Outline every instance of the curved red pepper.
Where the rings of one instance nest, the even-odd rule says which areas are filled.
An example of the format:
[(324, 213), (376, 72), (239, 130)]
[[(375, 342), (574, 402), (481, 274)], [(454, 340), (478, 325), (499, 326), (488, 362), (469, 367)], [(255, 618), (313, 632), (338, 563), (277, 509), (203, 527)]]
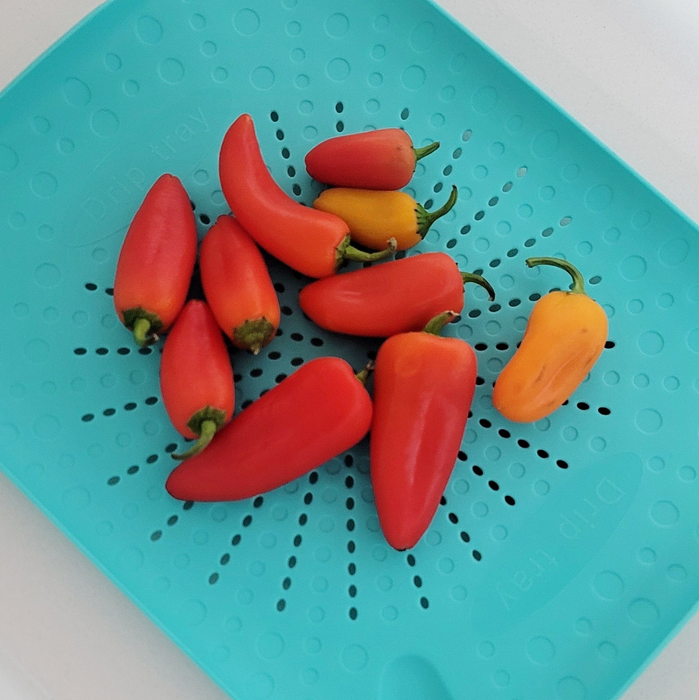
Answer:
[(206, 298), (221, 328), (237, 347), (249, 350), (255, 354), (272, 341), (280, 323), (280, 306), (267, 266), (256, 244), (235, 219), (229, 216), (221, 216), (205, 236), (200, 253), (200, 265), (202, 284)]
[(439, 329), (454, 317), (454, 312), (447, 312), (433, 319), (423, 332), (395, 335), (384, 343), (377, 356), (374, 383), (374, 415), (371, 433), (371, 476), (380, 523), (389, 545), (401, 550), (413, 547), (427, 529), (433, 518), (456, 462), (475, 388), (477, 363), (474, 351), (467, 343), (459, 339), (438, 337)]
[(336, 358), (318, 358), (307, 363), (238, 415), (215, 439), (206, 451), (182, 464), (169, 477), (166, 486), (172, 496), (181, 500), (208, 501), (242, 500), (277, 488), (299, 477), (352, 447), (366, 435), (371, 424), (372, 404), (368, 392), (346, 361)]
[(372, 261), (388, 257), (395, 249), (371, 254), (362, 252), (350, 245), (349, 230), (346, 223), (337, 216), (303, 206), (286, 195), (273, 179), (262, 158), (252, 119), (249, 114), (243, 114), (233, 124), (225, 135), (220, 154), (219, 167), (222, 190), (231, 209), (244, 228), (261, 247), (288, 266), (310, 277), (321, 278), (334, 274), (344, 260)]
[(401, 129), (389, 128), (332, 138), (314, 147), (307, 155), (305, 160), (308, 173), (319, 182), (335, 186), (382, 190), (397, 190), (406, 186), (412, 178), (418, 160), (428, 155), (441, 145), (437, 142), (416, 150), (409, 135)]
[(157, 334), (169, 329), (184, 305), (190, 284), (196, 258), (197, 238), (196, 226), (189, 198), (179, 179), (167, 174), (160, 177), (148, 192), (127, 233), (119, 257), (114, 285), (114, 304), (120, 319), (128, 329), (133, 331), (136, 342), (143, 347), (158, 341)]
[(451, 257), (441, 252), (423, 254), (339, 275), (312, 283), (301, 290), (299, 297), (302, 310), (318, 325), (325, 329), (344, 334), (375, 337), (389, 337), (399, 333), (422, 330), (433, 317), (445, 309), (451, 309), (460, 314), (464, 304), (464, 283), (474, 282), (484, 287), (493, 300), (495, 292), (486, 280), (478, 275), (460, 272)]
[(165, 407), (174, 426), (186, 439), (199, 439), (186, 454), (179, 456), (172, 455), (177, 459), (184, 459), (198, 453), (208, 445), (217, 431), (230, 421), (234, 408), (234, 380), (228, 352), (219, 327), (211, 311), (205, 302), (192, 299), (184, 308), (164, 343), (160, 372), (161, 390)]

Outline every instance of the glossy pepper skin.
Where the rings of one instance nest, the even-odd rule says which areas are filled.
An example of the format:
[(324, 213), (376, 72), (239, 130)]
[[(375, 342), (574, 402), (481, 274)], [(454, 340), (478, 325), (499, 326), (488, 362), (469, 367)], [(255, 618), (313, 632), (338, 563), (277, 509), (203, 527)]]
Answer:
[(232, 211), (242, 226), (259, 245), (272, 255), (296, 271), (313, 278), (320, 278), (333, 275), (345, 260), (370, 261), (386, 257), (394, 251), (386, 244), (382, 253), (374, 254), (364, 253), (351, 246), (348, 225), (337, 216), (308, 208), (293, 200), (276, 184), (262, 158), (252, 119), (249, 114), (243, 114), (233, 124), (225, 135), (220, 153), (219, 170), (223, 193)]
[(202, 283), (206, 298), (221, 328), (237, 347), (248, 350), (256, 354), (274, 339), (280, 320), (280, 305), (267, 266), (256, 244), (235, 219), (229, 216), (221, 216), (205, 236), (200, 253), (200, 266)]
[(133, 334), (137, 344), (142, 347), (158, 341), (158, 333), (165, 332), (172, 325), (185, 303), (196, 259), (197, 235), (195, 220), (189, 198), (179, 178), (167, 174), (160, 177), (149, 191), (131, 223), (120, 252), (114, 285), (114, 304), (120, 319)]
[(173, 425), (186, 438), (198, 440), (185, 455), (172, 455), (177, 459), (184, 459), (200, 452), (208, 445), (216, 432), (232, 419), (234, 407), (234, 379), (227, 349), (220, 329), (207, 303), (192, 299), (186, 305), (166, 339), (163, 349), (160, 372), (161, 390), (165, 407)]
[(446, 308), (460, 313), (464, 305), (464, 283), (474, 282), (484, 287), (493, 301), (495, 293), (489, 283), (481, 276), (459, 271), (452, 258), (445, 253), (435, 252), (401, 259), (346, 273), (312, 283), (301, 290), (299, 297), (302, 310), (319, 326), (334, 332), (366, 337), (389, 337), (395, 334), (422, 330), (432, 318)]
[(229, 501), (245, 499), (277, 488), (301, 476), (350, 448), (365, 436), (371, 424), (372, 402), (362, 382), (345, 361), (337, 358), (325, 357), (308, 362), (241, 413), (218, 435), (206, 451), (182, 464), (170, 475), (166, 486), (169, 493), (177, 499), (199, 501)]
[(527, 266), (551, 265), (565, 269), (573, 278), (572, 290), (550, 292), (536, 302), (531, 314), (520, 346), (498, 377), (492, 397), (493, 405), (504, 417), (516, 422), (534, 422), (551, 414), (567, 400), (587, 375), (603, 351), (608, 333), (607, 317), (602, 307), (585, 293), (583, 278), (577, 269), (566, 261), (553, 258), (531, 258), (526, 261)]
[(454, 186), (447, 202), (439, 209), (433, 212), (429, 212), (406, 193), (363, 189), (337, 188), (323, 191), (313, 204), (317, 210), (336, 215), (346, 222), (351, 233), (352, 240), (370, 249), (379, 250), (385, 249), (389, 239), (395, 238), (398, 250), (406, 250), (416, 245), (422, 241), (433, 223), (451, 210), (457, 201), (458, 189)]
[(331, 138), (314, 147), (307, 155), (305, 161), (308, 173), (319, 182), (335, 186), (379, 190), (397, 190), (406, 186), (410, 181), (414, 173), (417, 161), (435, 151), (440, 144), (436, 142), (422, 148), (415, 149), (409, 135), (401, 129), (389, 128)]
[(384, 343), (377, 356), (374, 381), (374, 415), (371, 432), (371, 478), (381, 527), (389, 544), (396, 549), (403, 550), (414, 547), (430, 525), (455, 465), (475, 389), (477, 362), (473, 349), (461, 339), (438, 337), (439, 329), (457, 314), (446, 312), (431, 321), (423, 332), (395, 335)]

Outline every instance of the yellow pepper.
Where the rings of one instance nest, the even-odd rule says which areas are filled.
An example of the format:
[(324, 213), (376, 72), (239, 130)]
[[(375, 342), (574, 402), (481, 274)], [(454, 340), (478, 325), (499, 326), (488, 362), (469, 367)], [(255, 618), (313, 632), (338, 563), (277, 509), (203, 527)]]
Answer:
[(601, 306), (586, 294), (582, 275), (573, 265), (564, 260), (543, 257), (526, 259), (527, 266), (552, 265), (565, 270), (573, 277), (571, 291), (557, 291), (549, 293), (537, 301), (532, 311), (520, 346), (501, 373), (496, 382), (492, 398), (493, 405), (504, 417), (516, 422), (534, 422), (551, 414), (568, 399), (587, 375), (604, 349), (608, 331), (607, 316)]
[(457, 201), (458, 189), (454, 186), (446, 204), (434, 212), (429, 212), (406, 193), (394, 191), (381, 191), (346, 188), (335, 188), (324, 191), (316, 200), (313, 205), (316, 209), (337, 215), (347, 223), (354, 241), (370, 249), (377, 250), (385, 250), (391, 238), (396, 238), (398, 251), (413, 247), (423, 239), (434, 222), (451, 210)]

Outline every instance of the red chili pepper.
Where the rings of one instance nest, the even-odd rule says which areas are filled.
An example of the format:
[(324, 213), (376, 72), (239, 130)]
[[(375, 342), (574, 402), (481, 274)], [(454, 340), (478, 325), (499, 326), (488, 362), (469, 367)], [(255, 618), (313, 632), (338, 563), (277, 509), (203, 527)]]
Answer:
[(114, 287), (114, 301), (116, 310), (123, 324), (134, 333), (135, 342), (142, 347), (158, 341), (158, 333), (165, 332), (172, 325), (185, 303), (196, 258), (197, 240), (196, 224), (188, 195), (177, 177), (167, 174), (160, 177), (148, 192), (127, 233), (119, 256)]
[(382, 190), (397, 190), (406, 186), (410, 181), (414, 173), (417, 161), (435, 151), (440, 145), (438, 141), (422, 148), (414, 148), (411, 138), (402, 129), (390, 128), (332, 138), (316, 146), (307, 154), (305, 162), (309, 174), (320, 182), (335, 186)]
[(326, 357), (316, 359), (303, 366), (238, 415), (215, 439), (206, 451), (178, 467), (169, 477), (166, 487), (171, 496), (182, 500), (207, 501), (242, 500), (277, 488), (299, 477), (352, 447), (366, 435), (371, 424), (372, 410), (371, 400), (363, 384), (367, 371), (357, 376), (344, 360)]
[(220, 330), (211, 311), (205, 302), (191, 299), (186, 305), (166, 339), (163, 349), (160, 372), (161, 390), (165, 407), (174, 426), (185, 438), (198, 440), (184, 455), (172, 455), (176, 459), (185, 459), (201, 452), (211, 441), (217, 431), (230, 421), (234, 410), (234, 379), (227, 349)]
[(274, 181), (263, 161), (251, 116), (244, 113), (235, 121), (226, 134), (221, 149), (219, 166), (222, 189), (232, 211), (243, 227), (262, 248), (290, 267), (310, 277), (319, 278), (333, 275), (345, 260), (368, 261), (383, 259), (396, 249), (389, 246), (387, 250), (372, 254), (361, 251), (351, 245), (348, 225), (337, 216), (306, 207), (291, 199)]
[(200, 267), (203, 288), (208, 302), (221, 328), (237, 347), (249, 350), (256, 354), (274, 339), (280, 320), (280, 305), (267, 266), (257, 246), (236, 220), (228, 216), (221, 216), (205, 236), (200, 253)]
[(302, 310), (318, 325), (325, 329), (344, 334), (374, 337), (389, 337), (395, 334), (422, 330), (429, 320), (446, 307), (460, 313), (464, 305), (464, 284), (469, 281), (479, 284), (489, 292), (490, 300), (494, 300), (494, 290), (482, 276), (459, 271), (452, 258), (441, 252), (423, 254), (339, 275), (311, 283), (301, 290), (299, 297)]
[(455, 316), (454, 312), (445, 312), (425, 326), (425, 332), (396, 335), (385, 342), (379, 351), (376, 362), (374, 385), (375, 408), (371, 434), (371, 476), (380, 523), (385, 536), (390, 545), (399, 550), (413, 547), (424, 533), (432, 520), (456, 462), (475, 388), (477, 363), (474, 351), (467, 343), (459, 339), (438, 337), (440, 329)]

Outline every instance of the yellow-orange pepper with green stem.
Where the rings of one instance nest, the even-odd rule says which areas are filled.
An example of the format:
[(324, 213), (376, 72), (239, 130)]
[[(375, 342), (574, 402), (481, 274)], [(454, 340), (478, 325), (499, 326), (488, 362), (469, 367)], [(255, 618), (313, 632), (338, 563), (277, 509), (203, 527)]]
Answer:
[(381, 191), (346, 188), (335, 188), (324, 191), (316, 200), (313, 205), (315, 209), (334, 214), (346, 222), (350, 230), (352, 240), (372, 250), (385, 250), (391, 238), (395, 238), (398, 250), (406, 250), (418, 244), (425, 236), (434, 222), (449, 212), (457, 202), (458, 190), (454, 185), (447, 202), (437, 210), (429, 212), (406, 193), (394, 191)]
[(567, 271), (573, 278), (572, 290), (550, 292), (536, 302), (531, 314), (520, 346), (501, 373), (496, 382), (492, 398), (493, 405), (504, 417), (516, 422), (534, 422), (551, 414), (568, 399), (587, 375), (603, 351), (607, 339), (608, 323), (606, 314), (600, 305), (586, 294), (582, 275), (570, 262), (556, 258), (538, 257), (526, 259), (527, 266), (552, 265)]

